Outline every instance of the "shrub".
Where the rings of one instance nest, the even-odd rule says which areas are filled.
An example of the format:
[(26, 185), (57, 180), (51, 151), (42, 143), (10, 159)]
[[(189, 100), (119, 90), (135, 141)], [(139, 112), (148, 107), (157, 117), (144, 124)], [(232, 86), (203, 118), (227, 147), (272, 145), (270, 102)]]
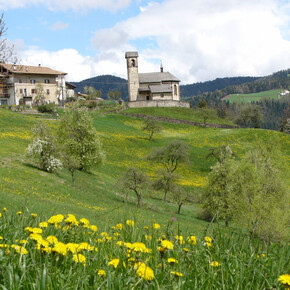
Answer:
[(43, 113), (53, 113), (55, 110), (55, 104), (53, 103), (48, 103), (50, 104), (40, 105), (37, 107), (38, 112)]

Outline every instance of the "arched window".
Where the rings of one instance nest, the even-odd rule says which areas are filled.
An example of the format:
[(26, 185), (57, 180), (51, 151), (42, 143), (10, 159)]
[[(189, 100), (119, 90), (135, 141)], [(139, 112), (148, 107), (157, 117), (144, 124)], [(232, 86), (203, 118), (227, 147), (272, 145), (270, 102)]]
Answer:
[(133, 58), (131, 61), (131, 66), (134, 67), (135, 67), (135, 60)]
[(177, 85), (174, 85), (174, 95), (177, 95)]

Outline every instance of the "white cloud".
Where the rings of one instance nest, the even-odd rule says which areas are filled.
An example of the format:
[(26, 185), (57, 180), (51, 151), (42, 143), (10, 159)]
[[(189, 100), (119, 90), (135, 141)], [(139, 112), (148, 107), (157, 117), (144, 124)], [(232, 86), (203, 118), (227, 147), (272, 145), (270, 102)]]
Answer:
[[(289, 16), (283, 12), (285, 8), (279, 7), (274, 0), (223, 0), (219, 1), (209, 0), (197, 0), (193, 1), (181, 0), (170, 0), (159, 3), (149, 4), (146, 8), (142, 7), (141, 12), (138, 16), (131, 18), (108, 29), (97, 31), (92, 41), (95, 48), (102, 51), (102, 49), (117, 51), (123, 50), (132, 41), (137, 40), (141, 42), (144, 38), (153, 37), (157, 40), (158, 47), (154, 49), (139, 48), (139, 54), (148, 60), (153, 58), (162, 59), (165, 70), (169, 70), (181, 79), (185, 83), (199, 81), (204, 81), (218, 77), (242, 75), (266, 75), (278, 70), (290, 67), (290, 41), (282, 38), (280, 26), (289, 20)], [(98, 44), (105, 43), (104, 47)], [(143, 70), (140, 63), (139, 68)]]
[(64, 23), (60, 21), (57, 22), (50, 27), (52, 30), (61, 30), (66, 29), (70, 26), (69, 25), (68, 23)]
[(72, 10), (77, 11), (91, 9), (103, 9), (111, 11), (117, 11), (126, 7), (130, 4), (131, 0), (60, 0), (62, 1), (56, 0), (8, 0), (10, 1), (4, 0), (0, 0), (0, 9), (4, 10), (11, 9), (29, 7), (36, 5), (42, 5), (53, 11), (61, 10), (63, 11), (68, 10)]

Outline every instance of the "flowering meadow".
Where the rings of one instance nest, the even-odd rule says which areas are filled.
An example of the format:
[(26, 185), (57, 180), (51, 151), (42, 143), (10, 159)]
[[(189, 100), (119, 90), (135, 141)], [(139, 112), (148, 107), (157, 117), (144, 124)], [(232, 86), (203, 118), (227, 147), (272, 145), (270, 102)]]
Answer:
[(0, 215), (0, 285), (5, 289), (285, 289), (290, 288), (289, 261), (289, 246), (274, 244), (266, 245), (243, 233), (231, 230), (219, 229), (215, 226), (211, 226), (203, 236), (197, 236), (192, 232), (182, 233), (175, 218), (169, 219), (167, 226), (162, 226), (155, 220), (144, 222), (125, 218), (117, 223), (100, 228), (84, 217), (77, 218), (74, 214), (57, 214), (44, 218), (28, 211), (12, 212), (11, 208), (3, 208)]

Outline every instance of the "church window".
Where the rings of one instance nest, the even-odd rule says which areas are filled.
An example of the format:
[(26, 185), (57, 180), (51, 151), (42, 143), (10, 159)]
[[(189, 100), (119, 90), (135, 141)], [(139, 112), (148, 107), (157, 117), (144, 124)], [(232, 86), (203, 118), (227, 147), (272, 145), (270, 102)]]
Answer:
[(174, 85), (174, 95), (177, 95), (177, 85)]
[(131, 66), (134, 67), (135, 67), (135, 60), (133, 58), (131, 61)]

